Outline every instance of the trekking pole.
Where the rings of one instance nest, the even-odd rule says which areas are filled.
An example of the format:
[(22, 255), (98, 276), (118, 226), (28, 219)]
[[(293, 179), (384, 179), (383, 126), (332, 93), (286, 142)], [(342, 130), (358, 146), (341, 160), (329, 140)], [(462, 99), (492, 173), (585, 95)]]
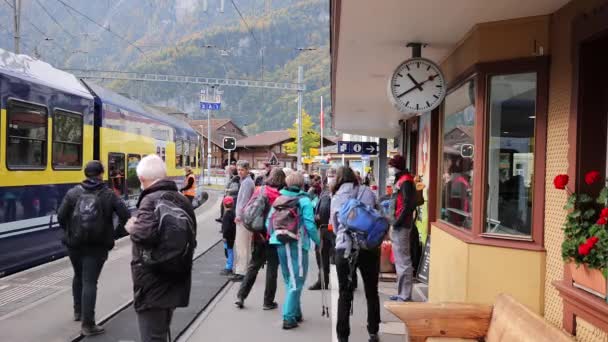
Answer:
[(329, 318), (329, 305), (327, 305), (327, 300), (325, 291), (326, 287), (327, 281), (325, 278), (324, 270), (323, 257), (323, 240), (324, 239), (320, 238), (319, 250), (320, 260), (320, 268), (319, 272), (320, 272), (322, 303), (322, 317), (325, 317)]

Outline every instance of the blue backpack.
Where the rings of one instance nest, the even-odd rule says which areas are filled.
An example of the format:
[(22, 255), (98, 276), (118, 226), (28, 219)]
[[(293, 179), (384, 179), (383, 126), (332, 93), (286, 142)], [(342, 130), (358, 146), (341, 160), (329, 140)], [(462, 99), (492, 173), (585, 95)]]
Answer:
[(388, 230), (389, 226), (387, 219), (375, 209), (361, 202), (360, 198), (364, 191), (359, 189), (356, 197), (350, 199), (344, 203), (338, 214), (339, 221), (347, 230), (351, 235), (355, 243), (363, 249), (369, 250), (377, 248), (380, 246)]

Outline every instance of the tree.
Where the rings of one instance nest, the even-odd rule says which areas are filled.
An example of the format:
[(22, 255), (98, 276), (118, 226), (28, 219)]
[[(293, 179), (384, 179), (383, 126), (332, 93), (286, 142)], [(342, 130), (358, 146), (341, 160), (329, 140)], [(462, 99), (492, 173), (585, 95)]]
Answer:
[[(302, 151), (303, 155), (310, 155), (310, 149), (315, 148), (320, 146), (320, 134), (314, 130), (314, 125), (310, 116), (303, 110), (302, 117)], [(297, 152), (297, 146), (298, 126), (297, 119), (294, 123), (293, 128), (288, 129), (291, 138), (295, 138), (294, 142), (284, 144), (286, 152), (292, 154)]]

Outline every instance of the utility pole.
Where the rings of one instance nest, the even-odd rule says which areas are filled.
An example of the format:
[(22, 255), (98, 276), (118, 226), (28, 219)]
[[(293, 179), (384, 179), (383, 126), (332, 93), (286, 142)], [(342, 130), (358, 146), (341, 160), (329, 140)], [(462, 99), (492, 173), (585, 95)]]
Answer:
[[(208, 181), (208, 185), (211, 185), (211, 160), (212, 156), (211, 149), (211, 117), (210, 119), (211, 114), (211, 110), (207, 108), (208, 122), (207, 143), (207, 159)], [(215, 98), (215, 90), (216, 92), (215, 86), (210, 87), (213, 91), (213, 98)], [(207, 89), (207, 94), (208, 98), (211, 98), (208, 87)]]
[(13, 0), (14, 20), (14, 49), (16, 54), (20, 54), (20, 24), (21, 0)]
[[(302, 135), (302, 113), (303, 91), (298, 89), (298, 106), (297, 121), (298, 125), (297, 148), (297, 167), (298, 171), (303, 171), (302, 158), (302, 148), (303, 150), (302, 142), (303, 144)], [(303, 82), (303, 66), (298, 66), (298, 85), (301, 85)]]

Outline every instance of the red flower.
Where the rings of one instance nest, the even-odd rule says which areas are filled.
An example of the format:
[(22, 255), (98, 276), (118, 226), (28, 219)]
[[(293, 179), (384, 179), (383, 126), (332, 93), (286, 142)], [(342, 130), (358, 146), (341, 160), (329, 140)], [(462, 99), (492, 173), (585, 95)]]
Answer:
[(601, 174), (600, 176), (600, 172), (596, 171), (589, 171), (585, 176), (585, 181), (587, 185), (591, 185), (596, 182), (600, 180)]
[(584, 243), (579, 246), (578, 251), (579, 255), (583, 256), (587, 256), (590, 253), (591, 247), (585, 243)]
[(606, 225), (608, 222), (607, 218), (605, 217), (600, 217), (596, 223), (596, 224), (601, 225)]
[(593, 237), (588, 238), (586, 243), (588, 243), (592, 248), (599, 240), (599, 238), (595, 236), (591, 236)]
[(569, 180), (569, 176), (568, 175), (560, 174), (562, 175), (558, 175), (555, 177), (553, 182), (556, 189), (560, 189), (561, 190), (565, 189), (566, 185), (567, 185)]
[(603, 218), (608, 218), (608, 208), (603, 208), (600, 214), (600, 217)]

